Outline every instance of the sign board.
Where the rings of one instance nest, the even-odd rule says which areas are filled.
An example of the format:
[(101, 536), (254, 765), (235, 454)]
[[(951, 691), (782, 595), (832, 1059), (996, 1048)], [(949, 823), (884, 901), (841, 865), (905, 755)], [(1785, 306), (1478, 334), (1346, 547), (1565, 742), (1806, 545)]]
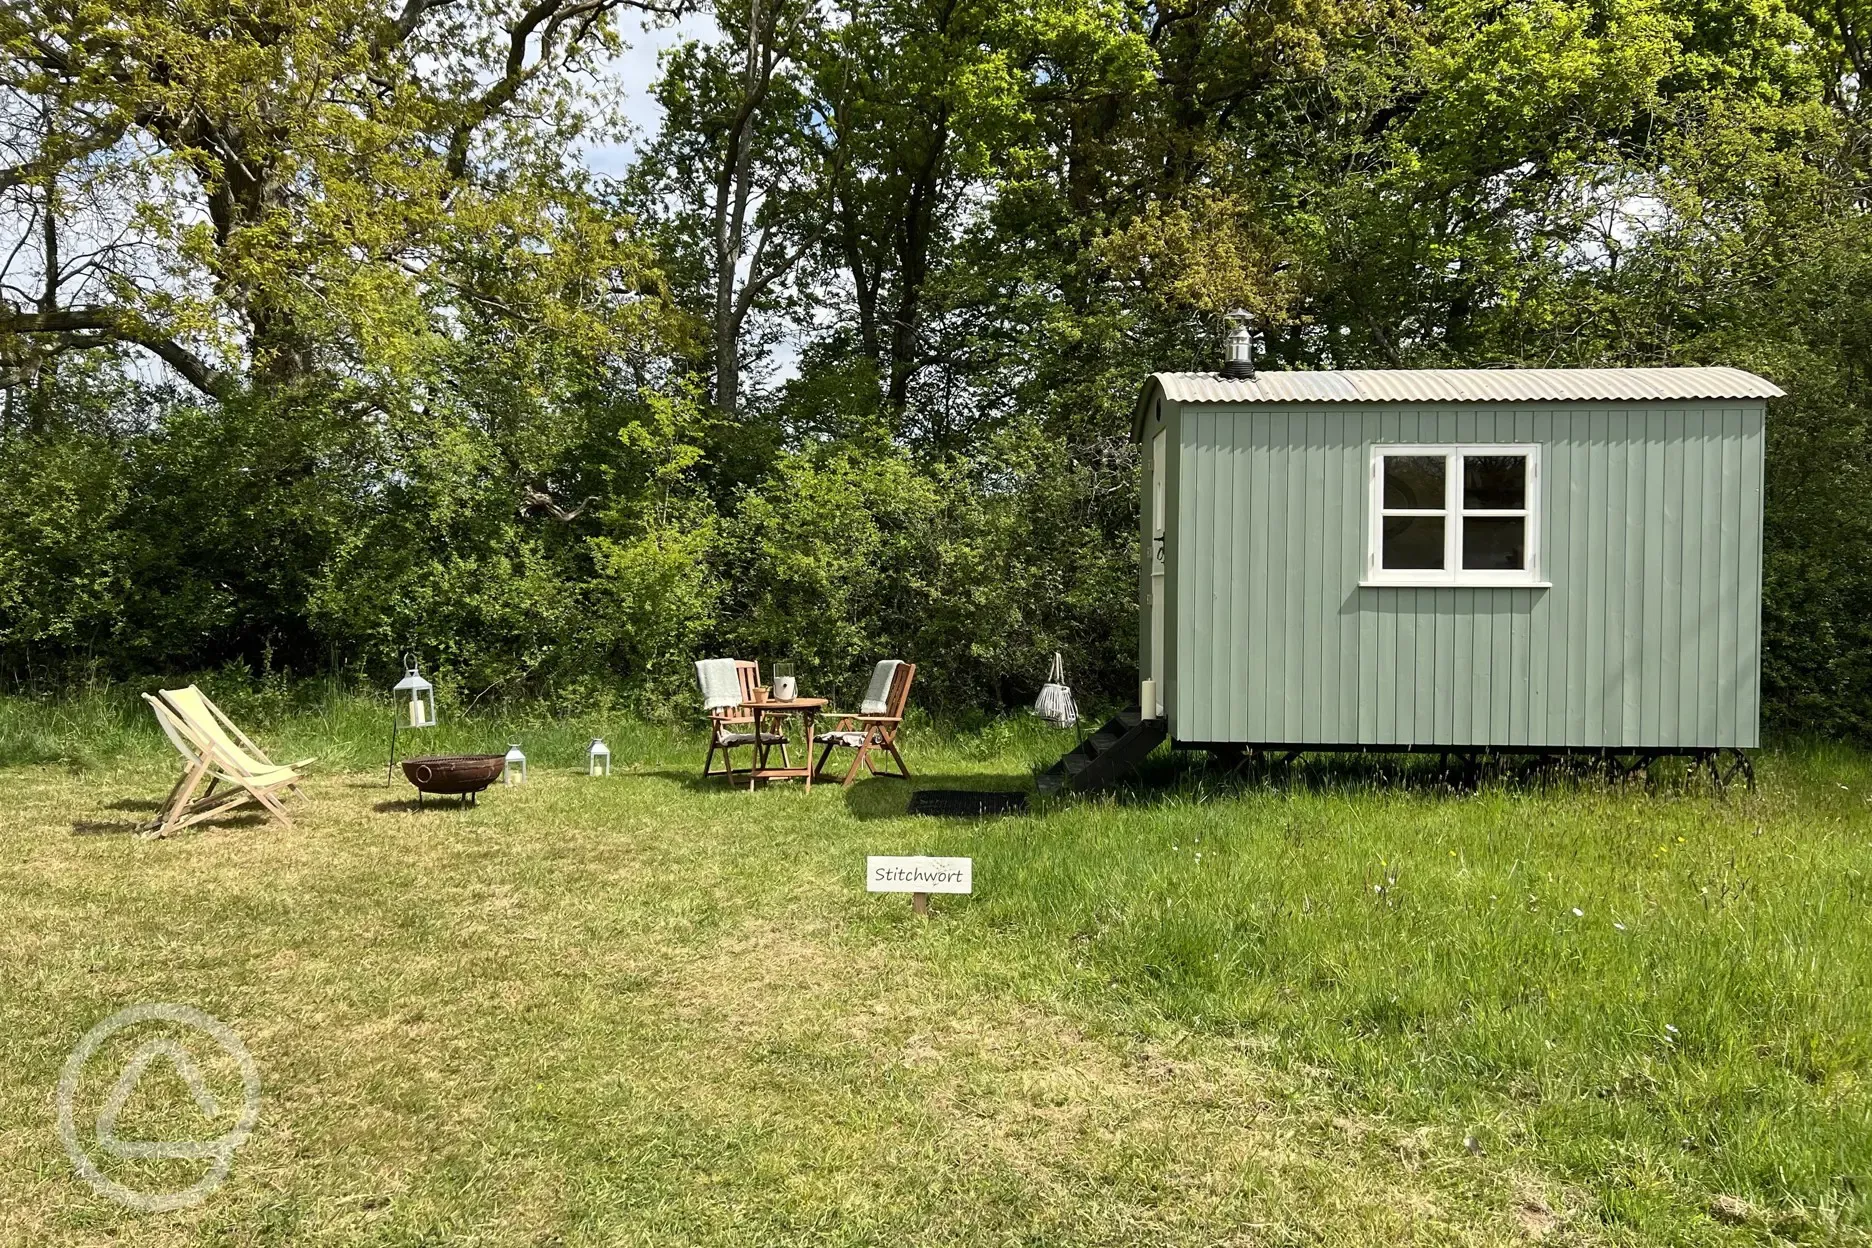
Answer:
[(972, 859), (964, 857), (896, 856), (868, 856), (866, 863), (867, 890), (871, 892), (898, 892), (967, 894), (972, 892)]

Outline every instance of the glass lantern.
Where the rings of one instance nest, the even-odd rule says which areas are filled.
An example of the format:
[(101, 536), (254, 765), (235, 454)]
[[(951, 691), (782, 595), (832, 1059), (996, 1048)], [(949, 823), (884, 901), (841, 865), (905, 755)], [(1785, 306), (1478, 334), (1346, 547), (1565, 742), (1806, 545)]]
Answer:
[(611, 753), (605, 742), (600, 738), (593, 738), (588, 750), (588, 775), (595, 777), (609, 776), (611, 768)]
[(433, 727), (437, 724), (433, 685), (420, 675), (414, 656), (405, 654), (406, 675), (393, 687), (392, 723), (387, 782), (393, 781), (397, 760), (397, 736), (399, 731)]
[(407, 667), (406, 676), (394, 686), (394, 692), (407, 696), (407, 708), (399, 707), (399, 716), (407, 715), (407, 727), (414, 728), (434, 727), (436, 722), (433, 685), (422, 677), (413, 658), (405, 656)]
[(772, 680), (772, 697), (774, 701), (790, 702), (798, 698), (798, 684), (794, 662), (782, 660), (774, 663), (771, 670)]
[(509, 785), (522, 784), (526, 781), (527, 760), (518, 743), (513, 743), (506, 754), (501, 779), (503, 784)]

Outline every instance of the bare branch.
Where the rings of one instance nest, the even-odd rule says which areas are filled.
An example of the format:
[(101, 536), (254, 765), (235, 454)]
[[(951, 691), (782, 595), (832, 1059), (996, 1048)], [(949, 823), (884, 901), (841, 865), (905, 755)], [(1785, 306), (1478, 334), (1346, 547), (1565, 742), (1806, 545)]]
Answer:
[[(682, 16), (693, 7), (689, 0), (678, 0), (671, 4), (641, 3), (636, 0), (537, 0), (508, 31), (508, 46), (501, 76), (466, 106), (450, 137), (445, 166), (451, 179), (460, 180), (466, 172), (468, 151), (476, 131), (504, 109), (551, 58), (561, 32), (568, 26), (574, 27), (570, 47), (609, 13), (627, 7), (663, 16)], [(529, 58), (529, 49), (537, 36), (537, 54)]]
[(407, 0), (393, 25), (399, 43), (407, 38), (429, 13), (452, 4), (456, 0)]
[(764, 272), (758, 271), (758, 260), (771, 231), (764, 231), (758, 243), (754, 261), (750, 266), (749, 276), (736, 301), (735, 322), (737, 326), (744, 320), (754, 301), (767, 291), (778, 279), (790, 272), (800, 258), (821, 241), (827, 231), (827, 225), (823, 220), (820, 225), (802, 239), (796, 247), (783, 254)]
[(75, 344), (89, 347), (102, 345), (106, 339), (140, 346), (161, 358), (194, 387), (210, 397), (225, 398), (232, 389), (232, 381), (224, 371), (216, 369), (185, 348), (120, 309), (98, 306), (83, 306), (30, 313), (10, 311), (0, 316), (0, 335), (43, 333), (77, 335)]

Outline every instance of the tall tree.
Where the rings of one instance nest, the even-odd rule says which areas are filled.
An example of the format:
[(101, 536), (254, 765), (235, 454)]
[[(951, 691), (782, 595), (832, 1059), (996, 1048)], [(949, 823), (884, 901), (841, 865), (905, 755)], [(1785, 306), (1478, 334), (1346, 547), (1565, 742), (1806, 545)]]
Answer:
[[(222, 0), (203, 6), (143, 0), (101, 7), (72, 0), (24, 0), (0, 10), (0, 91), (40, 103), (41, 124), (10, 132), (0, 190), (13, 235), (30, 221), (39, 240), (14, 247), (4, 275), (10, 292), (26, 281), (46, 295), (0, 309), (0, 332), (70, 350), (125, 342), (152, 352), (201, 393), (225, 398), (249, 380), (290, 387), (318, 366), (357, 376), (394, 362), (435, 304), (453, 299), (437, 262), (452, 227), (471, 213), (487, 221), (537, 216), (541, 208), (525, 176), (530, 154), (575, 139), (583, 123), (574, 73), (616, 46), (611, 17), (621, 7), (676, 13), (687, 0), (550, 0), (463, 8), (447, 0), (408, 0), (387, 12), (364, 0)], [(78, 164), (90, 164), (85, 196), (47, 193)], [(81, 262), (57, 251), (64, 232), (97, 236)]]
[(665, 118), (632, 179), (630, 198), (647, 218), (661, 224), (660, 239), (694, 302), (703, 306), (710, 332), (713, 407), (724, 416), (734, 416), (741, 401), (746, 332), (752, 316), (780, 295), (825, 228), (819, 164), (810, 135), (821, 124), (798, 74), (802, 51), (822, 35), (821, 15), (810, 0), (735, 0), (717, 7), (718, 37), (692, 41), (668, 53), (656, 91)]

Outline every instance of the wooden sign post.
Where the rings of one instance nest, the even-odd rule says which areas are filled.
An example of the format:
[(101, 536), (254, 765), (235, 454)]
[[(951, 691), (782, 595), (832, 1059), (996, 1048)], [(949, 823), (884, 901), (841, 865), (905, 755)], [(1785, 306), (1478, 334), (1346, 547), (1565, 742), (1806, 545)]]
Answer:
[(968, 894), (972, 892), (972, 859), (963, 857), (898, 856), (868, 856), (866, 868), (867, 892), (909, 892), (912, 896), (913, 912), (919, 916), (928, 916), (930, 893)]

